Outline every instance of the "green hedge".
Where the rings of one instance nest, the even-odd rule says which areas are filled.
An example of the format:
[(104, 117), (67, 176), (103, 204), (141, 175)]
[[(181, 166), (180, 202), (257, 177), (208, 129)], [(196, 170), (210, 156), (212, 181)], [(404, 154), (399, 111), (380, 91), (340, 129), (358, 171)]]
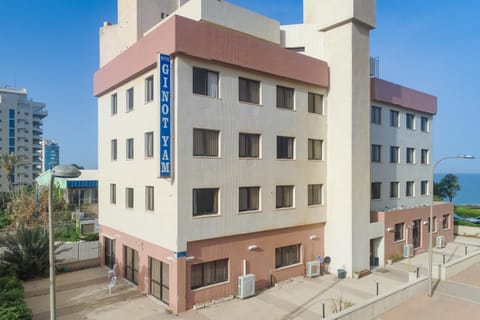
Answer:
[(480, 209), (474, 208), (467, 206), (455, 206), (454, 211), (456, 214), (460, 216), (465, 218), (476, 217), (480, 216)]
[(21, 281), (17, 278), (16, 278), (14, 270), (8, 266), (4, 265), (0, 265), (0, 320), (28, 320), (32, 319), (32, 312), (28, 307), (24, 300), (24, 289)]

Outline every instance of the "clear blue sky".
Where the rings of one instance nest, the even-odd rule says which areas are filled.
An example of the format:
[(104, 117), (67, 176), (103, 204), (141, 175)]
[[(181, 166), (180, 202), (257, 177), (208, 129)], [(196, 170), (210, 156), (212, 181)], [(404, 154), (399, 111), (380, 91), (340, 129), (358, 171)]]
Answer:
[[(74, 162), (94, 169), (97, 165), (97, 105), (92, 93), (92, 75), (98, 66), (98, 30), (104, 20), (116, 22), (116, 0), (0, 0), (0, 29), (2, 33), (0, 49), (0, 86), (8, 85), (28, 88), (30, 98), (47, 103), (49, 115), (44, 122), (44, 137), (57, 140), (61, 146), (61, 163)], [(480, 1), (474, 0), (401, 0), (377, 0), (377, 27), (371, 34), (371, 55), (380, 57), (380, 76), (385, 79), (438, 96), (439, 112), (434, 121), (434, 160), (447, 155), (470, 152), (480, 158), (480, 147), (477, 123), (480, 116), (480, 99), (477, 95), (480, 71), (479, 57), (480, 47)], [(283, 24), (301, 23), (302, 19), (302, 0), (229, 0), (236, 4), (278, 20)], [(479, 160), (453, 160), (444, 163), (438, 168), (437, 172), (480, 172)]]

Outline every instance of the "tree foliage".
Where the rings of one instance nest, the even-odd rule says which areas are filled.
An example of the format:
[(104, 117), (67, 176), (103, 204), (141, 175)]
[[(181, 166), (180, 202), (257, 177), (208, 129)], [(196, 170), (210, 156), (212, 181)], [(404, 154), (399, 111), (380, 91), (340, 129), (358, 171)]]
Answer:
[(0, 156), (0, 166), (1, 170), (5, 172), (5, 174), (7, 177), (8, 184), (8, 188), (10, 192), (13, 191), (13, 177), (15, 169), (20, 165), (26, 164), (26, 160), (24, 156), (18, 155), (14, 153), (2, 153)]
[(44, 275), (48, 272), (49, 266), (49, 240), (48, 233), (39, 226), (29, 229), (22, 225), (17, 228), (16, 233), (7, 235), (4, 239), (0, 239), (0, 246), (6, 247), (6, 250), (3, 255), (2, 259), (2, 263), (11, 265), (14, 269), (18, 278), (23, 280)]
[(447, 198), (451, 203), (453, 199), (461, 188), (458, 182), (458, 178), (456, 175), (452, 174), (447, 174), (442, 178), (440, 182), (436, 183), (434, 183), (434, 195), (436, 195), (443, 199)]

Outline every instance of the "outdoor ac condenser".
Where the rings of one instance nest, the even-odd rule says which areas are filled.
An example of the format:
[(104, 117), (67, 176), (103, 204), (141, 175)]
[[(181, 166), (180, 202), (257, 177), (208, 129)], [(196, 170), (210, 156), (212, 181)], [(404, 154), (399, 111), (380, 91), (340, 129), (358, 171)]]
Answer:
[(409, 245), (404, 245), (404, 247), (403, 254), (404, 258), (413, 257), (414, 253), (413, 246), (412, 244), (407, 244)]
[(306, 276), (308, 277), (312, 277), (319, 276), (320, 274), (320, 262), (316, 260), (314, 261), (308, 261), (306, 264)]
[(445, 246), (445, 237), (443, 236), (437, 236), (436, 239), (436, 247), (439, 248), (444, 248)]
[(244, 299), (252, 296), (255, 295), (255, 275), (253, 274), (246, 274), (248, 275), (239, 276), (238, 279), (238, 297), (242, 299)]

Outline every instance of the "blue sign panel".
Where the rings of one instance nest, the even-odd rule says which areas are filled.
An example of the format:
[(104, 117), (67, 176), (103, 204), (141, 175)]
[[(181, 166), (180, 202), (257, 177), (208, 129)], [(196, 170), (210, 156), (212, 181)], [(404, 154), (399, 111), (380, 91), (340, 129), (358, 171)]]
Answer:
[(171, 112), (170, 93), (171, 95), (170, 86), (170, 56), (168, 55), (160, 54), (159, 59), (159, 66), (160, 102), (160, 177), (171, 177)]

